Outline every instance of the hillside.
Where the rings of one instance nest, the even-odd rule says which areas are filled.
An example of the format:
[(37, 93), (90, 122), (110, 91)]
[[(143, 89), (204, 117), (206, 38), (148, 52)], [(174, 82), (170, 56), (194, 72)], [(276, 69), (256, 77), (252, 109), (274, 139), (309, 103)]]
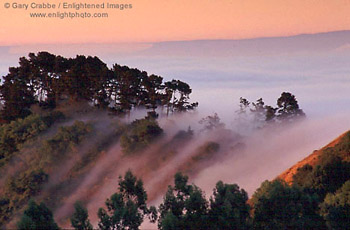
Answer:
[[(138, 229), (147, 218), (161, 230), (174, 229), (245, 229), (270, 229), (278, 223), (281, 229), (325, 229), (325, 224), (341, 223), (346, 226), (346, 221), (333, 221), (332, 214), (327, 208), (339, 208), (340, 215), (347, 211), (345, 204), (338, 207), (329, 196), (343, 197), (350, 183), (350, 166), (348, 162), (350, 150), (350, 131), (286, 172), (284, 178), (289, 184), (281, 180), (265, 181), (257, 190), (248, 204), (248, 193), (236, 184), (247, 181), (258, 186), (266, 178), (272, 178), (282, 170), (265, 169), (277, 162), (281, 152), (285, 152), (284, 162), (298, 147), (298, 138), (303, 139), (299, 143), (305, 144), (306, 130), (310, 128), (304, 112), (300, 107), (295, 96), (289, 92), (282, 92), (275, 105), (267, 105), (262, 98), (252, 102), (241, 96), (239, 107), (233, 117), (234, 125), (230, 126), (221, 120), (215, 111), (213, 115), (201, 114), (196, 110), (199, 103), (189, 102), (192, 90), (188, 84), (179, 80), (163, 81), (163, 77), (116, 64), (111, 69), (97, 57), (77, 56), (73, 58), (67, 58), (43, 52), (20, 58), (19, 67), (11, 67), (0, 88), (3, 106), (0, 112), (0, 229), (55, 229), (61, 228), (90, 229)], [(200, 179), (210, 186), (203, 189)], [(256, 175), (263, 173), (263, 177), (257, 180)], [(269, 170), (273, 177), (266, 177)], [(223, 183), (223, 178), (232, 184)], [(292, 180), (297, 186), (290, 186)]]
[(293, 177), (297, 172), (299, 168), (301, 168), (307, 164), (314, 166), (318, 164), (319, 162), (320, 156), (323, 155), (325, 150), (331, 148), (335, 147), (338, 144), (345, 141), (347, 141), (343, 138), (350, 134), (350, 130), (338, 137), (322, 148), (318, 150), (316, 150), (308, 156), (291, 167), (285, 171), (280, 175), (277, 178), (281, 179), (285, 181), (289, 184), (293, 184)]

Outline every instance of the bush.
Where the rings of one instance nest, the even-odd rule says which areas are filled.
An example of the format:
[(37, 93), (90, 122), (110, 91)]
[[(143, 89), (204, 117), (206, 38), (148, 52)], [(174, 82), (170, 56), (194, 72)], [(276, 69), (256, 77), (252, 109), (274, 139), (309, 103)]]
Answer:
[(39, 165), (42, 167), (46, 167), (51, 164), (60, 159), (62, 159), (67, 152), (73, 150), (78, 144), (82, 142), (85, 137), (92, 131), (92, 126), (81, 121), (76, 121), (72, 126), (60, 127), (56, 135), (49, 139), (44, 141), (41, 148), (39, 150), (39, 156), (38, 156), (40, 163)]
[(198, 148), (196, 155), (191, 158), (195, 161), (198, 161), (211, 158), (214, 154), (218, 152), (220, 148), (220, 144), (216, 143), (217, 142), (208, 141)]
[(146, 118), (142, 119), (133, 121), (121, 137), (121, 144), (122, 148), (125, 153), (130, 153), (138, 151), (143, 149), (147, 147), (152, 142), (163, 134), (163, 130), (159, 126), (156, 120), (152, 119), (147, 119)]
[(254, 212), (253, 221), (254, 229), (320, 229), (324, 229), (325, 227), (322, 217), (317, 214), (318, 210), (318, 201), (317, 197), (306, 194), (298, 187), (294, 186), (290, 186), (284, 182), (279, 180), (276, 180), (271, 182), (265, 181), (257, 191), (253, 195), (252, 200)]
[(343, 185), (346, 181), (350, 179), (350, 164), (349, 160), (350, 148), (350, 132), (348, 132), (334, 147), (330, 147), (322, 151), (322, 153), (319, 157), (317, 164), (315, 166), (305, 165), (298, 169), (297, 173), (293, 177), (293, 183), (298, 185), (302, 187), (307, 191), (311, 193), (317, 193), (322, 201), (327, 193), (333, 193)]
[(327, 194), (327, 195), (324, 201), (321, 205), (321, 212), (325, 219), (329, 229), (337, 229), (341, 230), (344, 229), (348, 229), (350, 225), (350, 218), (349, 220), (350, 212), (350, 180), (348, 180), (335, 194), (331, 193)]
[(48, 176), (44, 171), (40, 169), (41, 170), (30, 170), (23, 172), (18, 175), (14, 177), (11, 177), (7, 182), (5, 188), (6, 193), (11, 200), (12, 202), (20, 204), (27, 201), (30, 197), (38, 194), (41, 189), (43, 183), (47, 182), (48, 180)]
[(29, 201), (28, 207), (24, 212), (24, 213), (21, 218), (17, 224), (17, 228), (20, 229), (33, 229), (44, 230), (42, 229), (59, 230), (58, 226), (54, 221), (52, 212), (48, 209), (44, 203), (37, 204), (32, 200)]
[(0, 167), (4, 165), (12, 156), (14, 152), (18, 151), (20, 148), (20, 144), (25, 142), (38, 136), (42, 132), (46, 130), (56, 121), (64, 117), (62, 113), (58, 112), (53, 112), (42, 116), (35, 114), (29, 116), (24, 119), (19, 119), (8, 124), (5, 124), (0, 127)]

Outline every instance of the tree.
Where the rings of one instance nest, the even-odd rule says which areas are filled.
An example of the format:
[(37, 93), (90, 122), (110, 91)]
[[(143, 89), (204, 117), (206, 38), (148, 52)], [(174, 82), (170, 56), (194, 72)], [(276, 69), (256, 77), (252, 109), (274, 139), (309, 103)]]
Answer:
[(23, 118), (31, 114), (30, 107), (32, 105), (35, 103), (34, 93), (34, 89), (30, 86), (28, 78), (25, 72), (24, 72), (19, 68), (10, 68), (10, 73), (3, 77), (4, 83), (0, 87), (1, 99), (4, 103), (1, 113), (1, 118), (8, 122), (14, 120), (18, 118)]
[(297, 173), (293, 178), (294, 179), (293, 183), (301, 186), (307, 190), (311, 193), (316, 193), (322, 200), (326, 195), (328, 193), (333, 193), (343, 185), (346, 181), (350, 179), (350, 163), (342, 160), (341, 158), (332, 154), (325, 154), (321, 155), (319, 163), (315, 167), (305, 166), (299, 169)]
[(2, 119), (7, 122), (20, 118), (24, 118), (31, 113), (30, 108), (32, 104), (39, 104), (42, 108), (51, 109), (65, 101), (75, 102), (86, 101), (100, 108), (108, 108), (119, 114), (129, 113), (133, 109), (139, 107), (145, 107), (151, 110), (149, 115), (156, 116), (155, 110), (159, 105), (167, 107), (168, 111), (175, 112), (187, 111), (193, 109), (198, 106), (198, 103), (189, 103), (189, 96), (192, 91), (188, 84), (179, 80), (163, 83), (163, 78), (156, 75), (149, 75), (144, 71), (115, 64), (111, 70), (97, 57), (78, 55), (74, 58), (66, 58), (45, 52), (40, 52), (36, 55), (30, 52), (29, 58), (21, 57), (19, 63), (19, 67), (13, 67), (9, 68), (9, 73), (3, 77), (3, 83), (0, 87), (1, 99), (4, 105), (1, 114)]
[(254, 121), (257, 123), (258, 127), (263, 124), (266, 120), (266, 107), (264, 102), (262, 98), (261, 98), (254, 102), (251, 103), (253, 107), (251, 110), (251, 113), (252, 111), (254, 117)]
[(283, 92), (280, 97), (277, 101), (277, 105), (278, 107), (277, 111), (278, 115), (277, 118), (282, 121), (285, 121), (289, 122), (294, 120), (298, 118), (302, 118), (306, 116), (302, 109), (300, 109), (297, 101), (295, 97), (295, 96), (288, 92)]
[(151, 119), (144, 118), (142, 119), (137, 119), (131, 123), (128, 128), (121, 137), (121, 144), (122, 148), (125, 153), (130, 153), (138, 151), (143, 149), (149, 145), (149, 144), (164, 133), (161, 127), (159, 127), (158, 123), (155, 119), (149, 118)]
[(86, 208), (84, 208), (80, 202), (76, 202), (74, 205), (75, 211), (72, 216), (70, 220), (71, 220), (71, 224), (74, 229), (81, 230), (92, 230), (93, 228), (88, 218), (88, 212)]
[(175, 176), (175, 187), (169, 186), (166, 194), (164, 198), (163, 202), (159, 207), (160, 216), (158, 222), (158, 228), (163, 230), (178, 229), (207, 229), (208, 225), (207, 220), (208, 207), (208, 203), (204, 196), (203, 192), (197, 186), (193, 185), (187, 185), (188, 177), (183, 175), (182, 173), (177, 173)]
[(325, 219), (329, 229), (340, 230), (344, 229), (348, 229), (350, 225), (350, 217), (349, 219), (350, 213), (350, 180), (345, 182), (341, 188), (335, 193), (328, 193), (324, 201), (321, 205), (321, 212)]
[(44, 230), (48, 229), (52, 230), (59, 229), (53, 218), (52, 212), (48, 209), (44, 203), (40, 203), (40, 205), (36, 204), (34, 200), (30, 200), (27, 208), (21, 218), (17, 223), (17, 228), (20, 229), (39, 229)]
[(135, 177), (130, 170), (125, 173), (124, 178), (120, 177), (119, 180), (119, 191), (111, 196), (106, 202), (107, 210), (101, 207), (98, 211), (98, 216), (100, 220), (98, 224), (100, 229), (104, 229), (137, 230), (142, 223), (145, 215), (154, 215), (154, 208), (148, 208), (146, 204), (147, 199), (147, 195), (143, 187), (143, 182)]
[(162, 85), (163, 78), (159, 76), (152, 74), (152, 75), (144, 77), (142, 83), (143, 88), (144, 86), (144, 94), (142, 98), (147, 109), (151, 109), (151, 113), (154, 114), (156, 113), (156, 109), (158, 105), (161, 105), (162, 96), (161, 91), (164, 87), (163, 83)]
[(179, 80), (174, 80), (174, 79), (171, 81), (165, 82), (165, 89), (167, 101), (166, 100), (167, 108), (167, 117), (169, 114), (169, 112), (182, 112), (195, 109), (198, 105), (198, 103), (189, 103), (188, 100), (189, 100), (189, 96), (192, 92), (192, 90), (188, 84)]
[(270, 229), (275, 230), (286, 229), (325, 229), (325, 225), (323, 219), (318, 213), (318, 201), (317, 196), (308, 195), (299, 188), (295, 186), (291, 186), (280, 180), (276, 180), (271, 182), (267, 181), (263, 182), (260, 188), (253, 195), (252, 200), (254, 213), (253, 220), (254, 229)]
[(238, 229), (242, 230), (244, 229), (248, 229), (250, 217), (250, 208), (248, 204), (247, 205), (248, 196), (247, 192), (242, 189), (240, 190), (238, 185), (234, 184), (225, 184), (220, 180), (216, 185), (214, 190), (213, 195), (210, 200), (209, 222), (211, 225), (210, 229), (225, 230), (233, 230)]
[(202, 131), (208, 130), (206, 131), (211, 131), (217, 129), (224, 128), (224, 123), (220, 122), (220, 119), (217, 113), (214, 113), (214, 115), (210, 115), (206, 117), (201, 119), (198, 123), (204, 125), (204, 129), (203, 127)]

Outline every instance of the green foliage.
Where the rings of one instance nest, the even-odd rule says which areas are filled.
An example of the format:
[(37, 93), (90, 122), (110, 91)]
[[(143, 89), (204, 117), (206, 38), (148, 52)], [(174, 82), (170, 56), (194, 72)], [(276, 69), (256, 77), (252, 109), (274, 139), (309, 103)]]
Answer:
[(350, 163), (350, 131), (344, 135), (334, 147), (330, 147), (324, 150), (324, 155), (334, 155), (339, 157), (345, 161), (349, 161)]
[(67, 152), (74, 150), (78, 144), (82, 142), (92, 130), (92, 126), (81, 121), (75, 121), (73, 125), (70, 126), (60, 127), (57, 133), (51, 138), (47, 140), (43, 141), (42, 145), (38, 152), (40, 159), (36, 159), (41, 167), (46, 167), (58, 160), (63, 158)]
[(209, 141), (200, 146), (197, 152), (199, 153), (194, 156), (191, 158), (195, 161), (197, 161), (210, 158), (211, 157), (217, 152), (218, 152), (220, 148), (220, 144), (219, 144), (215, 142)]
[(191, 139), (193, 137), (194, 133), (195, 132), (191, 129), (190, 125), (187, 130), (188, 131), (182, 130), (178, 131), (173, 138), (173, 140), (185, 141)]
[(10, 200), (6, 197), (0, 197), (0, 225), (1, 225), (9, 220), (10, 216), (12, 215), (13, 207), (11, 207)]
[(224, 123), (220, 122), (220, 119), (217, 113), (214, 113), (214, 115), (210, 115), (206, 117), (201, 119), (198, 123), (204, 126), (202, 130), (203, 131), (210, 131), (218, 129), (221, 129), (225, 127)]
[(3, 224), (9, 220), (14, 211), (18, 209), (23, 205), (33, 196), (38, 195), (44, 183), (48, 181), (48, 175), (41, 169), (37, 170), (33, 170), (29, 169), (28, 171), (22, 172), (17, 175), (8, 178), (4, 187), (4, 197), (0, 198), (0, 225)]
[(24, 119), (19, 119), (8, 124), (0, 125), (0, 166), (2, 166), (10, 159), (14, 152), (18, 151), (20, 148), (20, 144), (25, 142), (38, 136), (42, 132), (48, 129), (54, 122), (63, 118), (63, 114), (58, 112), (53, 112), (42, 116), (35, 114), (29, 116)]
[(26, 171), (21, 173), (15, 177), (10, 177), (5, 186), (5, 189), (6, 193), (13, 203), (14, 202), (19, 203), (19, 204), (27, 201), (30, 197), (35, 195), (39, 192), (41, 188), (43, 183), (47, 182), (48, 178), (48, 175), (42, 170), (35, 170), (31, 171)]
[(220, 180), (216, 185), (214, 190), (213, 195), (210, 200), (209, 221), (211, 225), (210, 229), (224, 230), (245, 229), (249, 229), (250, 213), (250, 207), (247, 203), (248, 198), (248, 194), (243, 189), (239, 189), (239, 186), (235, 184), (225, 184)]
[(277, 229), (275, 230), (284, 229), (325, 229), (324, 221), (318, 214), (318, 201), (317, 197), (306, 194), (299, 188), (295, 186), (288, 186), (285, 182), (278, 180), (270, 182), (266, 180), (254, 194), (252, 199), (254, 212), (253, 223), (255, 229)]
[[(40, 193), (43, 184), (47, 182), (49, 172), (53, 170), (57, 164), (68, 151), (72, 151), (86, 136), (91, 130), (91, 126), (82, 122), (75, 122), (72, 126), (64, 127), (60, 127), (56, 134), (47, 140), (42, 141), (38, 147), (38, 150), (34, 151), (30, 156), (25, 156), (26, 163), (25, 170), (20, 171), (16, 174), (8, 178), (4, 187), (4, 192), (6, 196), (6, 199), (9, 199), (10, 203), (3, 202), (3, 207), (0, 208), (7, 214), (2, 220), (7, 221), (11, 215), (11, 212), (19, 209), (32, 197)], [(38, 130), (35, 128), (31, 129), (27, 128), (22, 132), (16, 132), (28, 137), (29, 130)], [(48, 122), (52, 122), (56, 119), (51, 118), (46, 118)], [(30, 120), (32, 116), (25, 118), (25, 120)], [(35, 126), (27, 126), (30, 127), (37, 127)], [(17, 136), (21, 136), (18, 133)], [(2, 225), (5, 222), (1, 222)], [(9, 125), (13, 123), (12, 121)]]
[(165, 103), (167, 107), (167, 116), (171, 111), (172, 113), (177, 112), (182, 112), (195, 109), (198, 105), (198, 102), (194, 103), (190, 103), (188, 102), (189, 98), (190, 93), (191, 94), (192, 90), (188, 84), (179, 80), (174, 80), (170, 81), (164, 83), (165, 93)]
[(324, 201), (321, 205), (321, 212), (325, 219), (329, 229), (335, 229), (337, 230), (348, 229), (350, 225), (350, 217), (349, 219), (350, 213), (350, 180), (346, 181), (342, 187), (335, 193), (328, 193)]
[(52, 230), (59, 229), (53, 218), (52, 212), (48, 209), (44, 203), (36, 204), (34, 200), (30, 200), (27, 208), (21, 218), (17, 223), (17, 228), (20, 229), (32, 229), (43, 230), (48, 229)]
[(208, 225), (207, 221), (208, 209), (208, 203), (205, 198), (204, 194), (197, 186), (193, 185), (187, 185), (188, 177), (181, 174), (180, 172), (175, 175), (175, 187), (169, 186), (163, 202), (159, 207), (160, 216), (158, 221), (158, 225), (159, 229), (165, 230), (172, 229), (207, 229)]
[(283, 92), (280, 97), (277, 101), (278, 111), (277, 109), (278, 116), (276, 117), (280, 120), (289, 122), (301, 117), (305, 117), (305, 113), (300, 109), (297, 101), (295, 97), (295, 96), (288, 92)]
[(299, 168), (298, 167), (296, 174), (293, 175), (293, 183), (299, 186), (303, 187), (308, 184), (309, 184), (311, 173), (312, 175), (313, 168), (311, 165), (307, 164), (306, 164)]
[(293, 183), (298, 185), (302, 187), (310, 193), (316, 193), (322, 200), (327, 193), (333, 193), (343, 185), (346, 181), (350, 179), (350, 163), (342, 160), (339, 156), (335, 155), (337, 151), (333, 149), (329, 149), (323, 152), (319, 159), (318, 164), (314, 167), (306, 165), (299, 169), (293, 177)]
[(146, 203), (147, 199), (147, 195), (143, 187), (143, 182), (134, 176), (131, 171), (127, 171), (123, 179), (121, 176), (119, 179), (119, 191), (111, 196), (106, 202), (107, 210), (101, 208), (98, 210), (99, 224), (98, 223), (100, 229), (108, 229), (137, 230), (143, 221), (145, 215), (154, 214), (154, 208), (148, 210)]
[(288, 92), (283, 92), (277, 100), (277, 107), (270, 106), (265, 104), (262, 98), (260, 98), (255, 102), (251, 102), (241, 96), (240, 101), (240, 109), (236, 112), (238, 116), (238, 121), (240, 126), (246, 126), (252, 123), (257, 127), (255, 128), (260, 128), (264, 126), (268, 123), (276, 123), (274, 122), (283, 123), (290, 123), (305, 117), (305, 114), (302, 109), (299, 108), (299, 104), (294, 95)]
[(159, 126), (156, 120), (152, 119), (147, 119), (146, 118), (142, 119), (133, 121), (121, 137), (121, 145), (125, 153), (130, 153), (138, 151), (143, 149), (147, 147), (150, 143), (163, 134), (163, 131)]
[(86, 208), (84, 208), (80, 202), (76, 202), (74, 205), (75, 211), (70, 219), (72, 227), (77, 230), (92, 230), (93, 228), (88, 218), (88, 212)]

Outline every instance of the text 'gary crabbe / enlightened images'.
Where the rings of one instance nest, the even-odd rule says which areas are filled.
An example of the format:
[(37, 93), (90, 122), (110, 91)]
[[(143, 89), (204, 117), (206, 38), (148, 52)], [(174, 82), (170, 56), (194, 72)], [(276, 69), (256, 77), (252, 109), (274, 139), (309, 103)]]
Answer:
[[(4, 3), (4, 7), (9, 10), (13, 10), (17, 12), (22, 11), (29, 11), (29, 16), (32, 18), (58, 18), (63, 19), (68, 18), (72, 19), (79, 18), (108, 18), (110, 14), (106, 11), (115, 10), (120, 10), (118, 11), (127, 10), (131, 10), (133, 7), (133, 5), (129, 3), (104, 2), (100, 3), (91, 3), (75, 2), (71, 3), (67, 2), (51, 3), (40, 3), (36, 2), (26, 3), (12, 2), (14, 3)], [(46, 10), (48, 12), (42, 12)]]
[(31, 9), (73, 9), (77, 10), (84, 9), (118, 9), (122, 10), (126, 9), (130, 9), (134, 6), (132, 4), (128, 4), (110, 3), (109, 2), (105, 3), (96, 4), (92, 3), (75, 3), (62, 2), (57, 4), (53, 3), (38, 3), (34, 2), (30, 3), (20, 3), (14, 2), (12, 3), (6, 3), (4, 4), (5, 8), (18, 9), (22, 9), (26, 10)]

